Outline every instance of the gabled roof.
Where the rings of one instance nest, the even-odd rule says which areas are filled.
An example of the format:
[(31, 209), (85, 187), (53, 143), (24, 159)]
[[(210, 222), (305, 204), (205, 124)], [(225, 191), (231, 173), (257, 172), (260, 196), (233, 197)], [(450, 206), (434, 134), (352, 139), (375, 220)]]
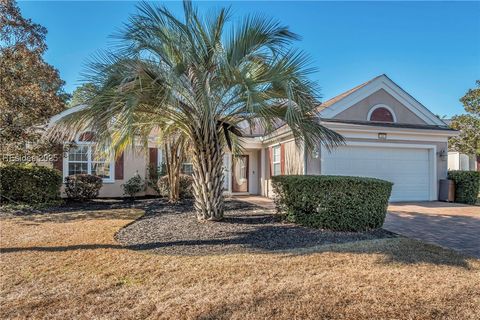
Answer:
[(384, 75), (380, 75), (351, 89), (344, 92), (324, 102), (320, 103), (319, 108), (318, 106), (318, 111), (320, 111), (330, 106), (346, 97), (360, 89)]
[(73, 107), (68, 108), (60, 113), (50, 118), (49, 122), (48, 127), (51, 127), (60, 120), (64, 117), (71, 114), (82, 110), (86, 108), (88, 106), (85, 104), (80, 104)]
[(325, 118), (329, 119), (334, 117), (341, 112), (345, 110), (379, 90), (383, 89), (420, 118), (428, 125), (447, 126), (447, 124), (440, 119), (427, 108), (384, 74), (382, 74), (325, 102), (320, 105), (318, 109), (321, 118)]

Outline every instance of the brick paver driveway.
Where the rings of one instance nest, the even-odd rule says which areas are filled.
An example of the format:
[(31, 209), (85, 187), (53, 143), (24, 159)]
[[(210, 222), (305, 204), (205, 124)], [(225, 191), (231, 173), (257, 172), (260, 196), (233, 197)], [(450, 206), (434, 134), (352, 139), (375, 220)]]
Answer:
[(480, 207), (440, 202), (419, 202), (417, 203), (399, 203), (391, 204), (385, 221), (384, 228), (393, 232), (412, 238), (439, 245), (443, 247), (452, 249), (480, 258)]

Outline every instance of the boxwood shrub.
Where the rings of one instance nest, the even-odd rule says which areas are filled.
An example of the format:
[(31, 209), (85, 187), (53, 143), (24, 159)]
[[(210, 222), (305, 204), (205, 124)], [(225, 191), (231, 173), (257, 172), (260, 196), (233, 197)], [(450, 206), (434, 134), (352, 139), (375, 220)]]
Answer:
[(98, 197), (99, 191), (103, 184), (103, 181), (101, 177), (95, 175), (85, 174), (78, 174), (76, 175), (70, 175), (65, 178), (65, 191), (69, 199), (76, 200), (84, 200), (93, 199)]
[(22, 164), (8, 164), (6, 165), (0, 165), (0, 194), (2, 202), (19, 202), (33, 205), (51, 202), (59, 199), (60, 189), (62, 182), (62, 174), (57, 170), (50, 168), (41, 166)]
[(283, 213), (286, 220), (311, 227), (342, 231), (363, 231), (382, 227), (386, 214), (393, 183), (387, 181), (371, 178), (343, 176), (325, 176), (293, 175), (291, 176), (276, 176), (272, 177), (273, 188), (276, 195), (275, 202), (278, 210)]
[(472, 205), (476, 203), (479, 193), (480, 183), (480, 172), (474, 171), (462, 171), (459, 170), (455, 171), (448, 171), (448, 179), (454, 180), (455, 186), (455, 202), (458, 202)]

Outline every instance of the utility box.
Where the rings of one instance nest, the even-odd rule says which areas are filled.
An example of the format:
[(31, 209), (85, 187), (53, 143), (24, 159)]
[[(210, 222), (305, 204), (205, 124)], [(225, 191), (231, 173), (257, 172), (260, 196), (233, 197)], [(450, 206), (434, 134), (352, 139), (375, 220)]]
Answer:
[(454, 202), (455, 198), (455, 185), (453, 180), (443, 179), (441, 180), (440, 181), (439, 200), (441, 201), (450, 202)]

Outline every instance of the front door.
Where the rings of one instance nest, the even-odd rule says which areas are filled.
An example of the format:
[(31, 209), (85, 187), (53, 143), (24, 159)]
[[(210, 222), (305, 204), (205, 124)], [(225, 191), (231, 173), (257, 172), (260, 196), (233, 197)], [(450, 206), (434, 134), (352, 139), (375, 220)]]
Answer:
[(249, 158), (248, 155), (242, 155), (240, 156), (234, 157), (233, 161), (232, 180), (232, 192), (248, 192), (248, 162)]

